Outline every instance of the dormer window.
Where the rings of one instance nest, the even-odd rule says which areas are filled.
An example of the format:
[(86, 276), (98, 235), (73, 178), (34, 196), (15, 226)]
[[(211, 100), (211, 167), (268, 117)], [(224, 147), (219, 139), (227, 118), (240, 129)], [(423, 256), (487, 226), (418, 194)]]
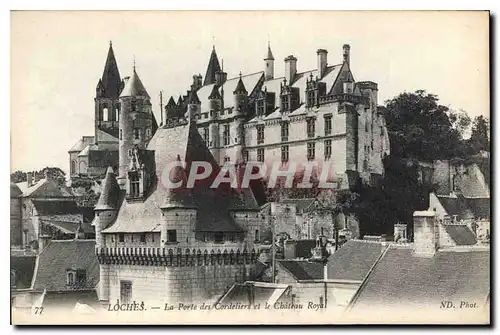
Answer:
[(257, 144), (261, 144), (264, 143), (264, 125), (257, 125)]
[(138, 197), (140, 193), (140, 185), (139, 176), (137, 172), (130, 172), (129, 176), (130, 184), (130, 196), (133, 197)]

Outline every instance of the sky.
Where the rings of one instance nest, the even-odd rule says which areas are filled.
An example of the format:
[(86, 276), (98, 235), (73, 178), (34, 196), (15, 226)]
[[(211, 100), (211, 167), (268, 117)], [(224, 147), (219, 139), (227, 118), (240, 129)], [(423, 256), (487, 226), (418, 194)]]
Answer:
[(472, 117), (479, 115), (489, 116), (489, 18), (487, 12), (397, 12), (270, 11), (224, 12), (187, 12), (78, 11), (26, 12), (11, 13), (11, 171), (39, 170), (46, 166), (57, 166), (69, 172), (69, 150), (80, 137), (94, 135), (94, 105), (95, 89), (104, 67), (110, 40), (113, 46), (121, 77), (130, 75), (135, 58), (137, 71), (151, 98), (156, 119), (160, 121), (159, 92), (163, 91), (165, 104), (171, 95), (185, 94), (191, 83), (193, 74), (205, 74), (211, 50), (214, 46), (229, 78), (263, 70), (269, 39), (275, 60), (275, 77), (284, 75), (284, 57), (292, 54), (298, 58), (297, 67), (299, 72), (316, 68), (316, 49), (328, 49), (328, 63), (334, 65), (342, 62), (342, 44), (351, 45), (351, 69), (357, 81), (371, 80), (378, 83), (380, 104), (402, 92), (423, 89), (440, 97), (440, 103), (454, 109), (464, 109)]

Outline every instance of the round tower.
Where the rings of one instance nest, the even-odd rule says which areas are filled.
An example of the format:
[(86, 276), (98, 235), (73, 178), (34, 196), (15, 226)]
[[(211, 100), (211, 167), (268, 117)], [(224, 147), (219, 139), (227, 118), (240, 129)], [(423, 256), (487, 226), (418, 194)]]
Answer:
[(188, 97), (187, 108), (187, 113), (186, 117), (190, 120), (195, 120), (200, 116), (201, 108), (201, 103), (199, 99), (195, 90), (192, 90), (189, 95)]
[(275, 60), (271, 51), (270, 44), (270, 42), (268, 42), (268, 49), (266, 57), (264, 58), (265, 66), (265, 80), (270, 80), (274, 78), (274, 60)]
[(125, 181), (129, 163), (133, 148), (145, 149), (152, 136), (152, 114), (150, 98), (139, 77), (134, 66), (133, 73), (127, 82), (120, 96), (120, 102), (121, 108), (119, 122), (119, 167), (118, 182), (121, 188), (125, 188)]

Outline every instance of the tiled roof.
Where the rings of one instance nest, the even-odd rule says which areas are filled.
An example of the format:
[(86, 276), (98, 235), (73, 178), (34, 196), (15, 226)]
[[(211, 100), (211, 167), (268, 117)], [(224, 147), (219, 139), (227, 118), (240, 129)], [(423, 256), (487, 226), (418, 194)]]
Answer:
[(109, 98), (114, 99), (118, 98), (120, 91), (121, 85), (121, 81), (119, 72), (118, 68), (111, 43), (110, 44), (106, 62), (105, 66), (101, 80), (104, 91), (104, 96)]
[(465, 225), (444, 225), (445, 230), (448, 234), (458, 246), (471, 245), (476, 245), (477, 241), (472, 231)]
[(34, 290), (61, 291), (69, 291), (74, 290), (67, 286), (66, 273), (68, 269), (77, 269), (86, 270), (86, 277), (87, 281), (86, 285), (79, 287), (82, 289), (91, 289), (95, 288), (99, 280), (99, 266), (97, 258), (95, 254), (95, 240), (81, 240), (77, 239), (69, 240), (51, 241), (42, 251), (39, 256), (37, 271), (35, 277)]
[(34, 272), (36, 261), (36, 256), (10, 256), (10, 269), (15, 271), (16, 287), (17, 289), (30, 288)]
[(101, 210), (116, 209), (118, 208), (119, 188), (118, 184), (114, 175), (113, 169), (110, 167), (108, 167), (105, 178), (102, 183), (102, 189), (101, 194), (94, 210)]
[(215, 76), (216, 72), (221, 71), (221, 69), (217, 55), (215, 49), (215, 45), (211, 53), (204, 81), (203, 85), (207, 85), (215, 83)]
[(197, 210), (195, 229), (199, 231), (217, 231), (238, 232), (243, 230), (234, 221), (230, 214), (230, 210), (240, 209), (245, 210), (254, 210), (258, 211), (259, 207), (251, 191), (247, 189), (241, 192), (222, 185), (215, 189), (210, 187), (220, 168), (203, 141), (194, 122), (190, 125), (184, 125), (168, 128), (160, 128), (149, 143), (148, 150), (153, 150), (155, 154), (155, 161), (156, 173), (159, 179), (152, 187), (150, 195), (142, 202), (133, 202), (122, 201), (116, 222), (103, 232), (134, 232), (155, 231), (159, 229), (159, 222), (161, 222), (161, 208), (167, 198), (171, 195), (166, 183), (162, 182), (167, 165), (176, 160), (178, 155), (186, 164), (186, 170), (190, 169), (191, 161), (202, 161), (209, 162), (213, 167), (214, 173), (206, 179), (196, 184), (194, 188), (190, 189), (193, 204), (189, 203), (179, 203), (175, 206), (183, 205), (190, 208), (194, 205)]
[(359, 240), (351, 240), (347, 242), (331, 256), (328, 261), (328, 278), (335, 280), (345, 280), (362, 281), (365, 277), (370, 269), (375, 263), (382, 253), (387, 247), (378, 242), (365, 241)]
[(441, 196), (437, 196), (441, 204), (446, 211), (449, 216), (457, 215), (458, 220), (461, 220), (473, 217), (472, 211), (468, 208), (468, 204), (464, 198), (460, 196), (456, 197)]
[[(266, 303), (273, 304), (285, 293), (289, 285), (268, 283), (247, 282), (245, 283), (235, 283), (219, 302), (222, 305), (232, 303), (237, 303), (248, 304), (252, 302), (255, 304), (261, 303), (262, 304)], [(253, 296), (251, 300), (249, 298)]]
[(23, 193), (19, 187), (15, 183), (11, 182), (10, 185), (10, 197), (13, 198), (14, 198), (22, 196)]
[(150, 97), (145, 88), (136, 71), (135, 67), (134, 67), (132, 75), (128, 80), (126, 83), (124, 88), (120, 95), (120, 97), (140, 97), (138, 96), (144, 97), (149, 99)]
[(33, 203), (37, 211), (39, 216), (63, 215), (64, 214), (82, 214), (78, 208), (77, 203), (73, 200), (33, 200)]
[(316, 262), (312, 262), (304, 260), (278, 260), (279, 264), (285, 268), (296, 280), (319, 280), (324, 278), (324, 267), (322, 263)]
[(412, 247), (391, 246), (374, 268), (355, 296), (350, 305), (355, 309), (363, 310), (391, 306), (413, 306), (421, 308), (439, 308), (441, 301), (450, 301), (459, 303), (461, 301), (472, 301), (483, 304), (490, 292), (490, 250), (448, 251), (440, 250), (431, 258), (414, 256)]

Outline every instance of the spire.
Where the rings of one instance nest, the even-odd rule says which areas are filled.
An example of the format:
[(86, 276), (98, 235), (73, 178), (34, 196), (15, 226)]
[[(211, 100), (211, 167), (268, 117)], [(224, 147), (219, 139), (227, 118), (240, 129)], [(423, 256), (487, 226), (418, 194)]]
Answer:
[(178, 99), (177, 104), (179, 107), (182, 107), (183, 103), (183, 99), (181, 94)]
[(111, 40), (110, 42), (108, 53), (104, 69), (101, 80), (102, 82), (102, 87), (104, 90), (104, 96), (113, 99), (117, 99), (120, 93), (121, 80), (114, 53)]
[(217, 55), (215, 49), (215, 44), (211, 53), (211, 54), (204, 81), (203, 85), (206, 85), (215, 83), (216, 78), (215, 76), (216, 72), (221, 70), (221, 69)]
[(239, 79), (236, 87), (234, 91), (233, 90), (233, 94), (246, 94), (248, 93), (244, 85), (242, 79), (242, 75), (240, 71), (239, 78)]
[(214, 85), (210, 94), (208, 98), (211, 99), (220, 99), (222, 98), (220, 92), (219, 94), (218, 86), (216, 85)]
[(136, 72), (135, 67), (135, 60), (134, 62), (134, 66), (133, 73), (129, 80), (127, 82), (121, 94), (120, 93), (120, 97), (134, 97), (141, 96), (150, 99), (150, 97)]
[(172, 96), (171, 96), (166, 106), (168, 107), (172, 107), (176, 105), (176, 104)]
[(264, 60), (274, 60), (274, 59), (271, 49), (270, 44), (270, 40), (268, 40), (268, 46), (267, 55)]
[(101, 194), (94, 210), (104, 210), (117, 209), (117, 202), (119, 194), (119, 187), (117, 182), (112, 168), (108, 167), (105, 178), (102, 183), (102, 189)]

